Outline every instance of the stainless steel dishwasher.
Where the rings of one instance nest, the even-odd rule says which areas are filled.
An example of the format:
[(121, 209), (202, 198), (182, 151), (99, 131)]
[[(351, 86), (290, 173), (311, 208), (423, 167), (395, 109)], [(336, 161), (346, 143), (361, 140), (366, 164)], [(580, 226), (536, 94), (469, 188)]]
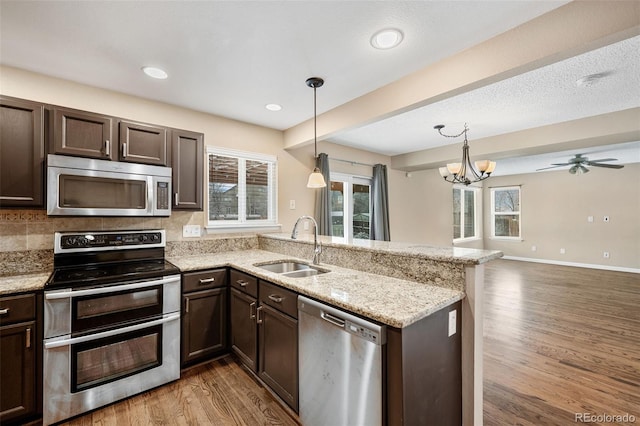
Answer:
[(386, 342), (386, 328), (303, 296), (298, 296), (299, 326), (299, 415), (304, 426), (379, 425), (383, 424), (383, 389), (382, 364), (383, 346)]

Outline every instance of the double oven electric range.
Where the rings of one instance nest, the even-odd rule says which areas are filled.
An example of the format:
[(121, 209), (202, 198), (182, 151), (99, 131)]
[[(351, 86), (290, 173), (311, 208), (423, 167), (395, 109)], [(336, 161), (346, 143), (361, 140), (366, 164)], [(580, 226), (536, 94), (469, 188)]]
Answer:
[(164, 259), (165, 230), (140, 231), (55, 233), (54, 272), (45, 286), (44, 294), (43, 407), (43, 424), (48, 425), (175, 380), (180, 377), (180, 311), (181, 289), (179, 269)]

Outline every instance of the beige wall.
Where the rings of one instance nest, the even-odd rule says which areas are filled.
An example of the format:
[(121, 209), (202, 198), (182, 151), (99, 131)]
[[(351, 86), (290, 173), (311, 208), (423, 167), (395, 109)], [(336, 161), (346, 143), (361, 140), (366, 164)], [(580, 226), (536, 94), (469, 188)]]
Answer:
[[(486, 238), (490, 232), (490, 220), (485, 220), (485, 248), (500, 250), (511, 256), (587, 264), (640, 269), (640, 164), (628, 164), (619, 170), (592, 167), (589, 173), (582, 175), (570, 175), (567, 170), (490, 178), (484, 188), (517, 185), (522, 185), (522, 241), (508, 242)], [(485, 218), (490, 218), (490, 190), (484, 189)], [(605, 251), (610, 253), (610, 259), (602, 258)], [(605, 215), (611, 219), (607, 224), (602, 220)], [(587, 221), (588, 216), (594, 216), (593, 224)], [(560, 254), (560, 248), (565, 248), (565, 254)], [(538, 250), (532, 251), (534, 244)]]

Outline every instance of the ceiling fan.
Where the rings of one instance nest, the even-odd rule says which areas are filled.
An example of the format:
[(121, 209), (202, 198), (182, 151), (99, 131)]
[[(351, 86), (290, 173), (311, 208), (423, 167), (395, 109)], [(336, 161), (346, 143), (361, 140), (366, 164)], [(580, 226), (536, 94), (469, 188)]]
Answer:
[(568, 173), (575, 174), (580, 174), (590, 172), (585, 166), (591, 166), (608, 168), (619, 169), (623, 168), (623, 165), (611, 164), (606, 164), (603, 162), (613, 161), (617, 161), (617, 159), (609, 158), (594, 160), (590, 160), (581, 154), (577, 154), (566, 163), (554, 163), (549, 167), (538, 169), (536, 171), (546, 170), (549, 169), (566, 166), (571, 166)]

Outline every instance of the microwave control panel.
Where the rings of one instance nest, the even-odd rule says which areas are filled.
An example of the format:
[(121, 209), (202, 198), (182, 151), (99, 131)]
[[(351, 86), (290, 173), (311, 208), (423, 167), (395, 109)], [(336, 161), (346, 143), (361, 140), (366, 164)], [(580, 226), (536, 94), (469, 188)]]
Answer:
[(159, 210), (165, 210), (169, 209), (169, 182), (157, 182), (156, 195), (156, 200), (157, 204), (156, 208)]

